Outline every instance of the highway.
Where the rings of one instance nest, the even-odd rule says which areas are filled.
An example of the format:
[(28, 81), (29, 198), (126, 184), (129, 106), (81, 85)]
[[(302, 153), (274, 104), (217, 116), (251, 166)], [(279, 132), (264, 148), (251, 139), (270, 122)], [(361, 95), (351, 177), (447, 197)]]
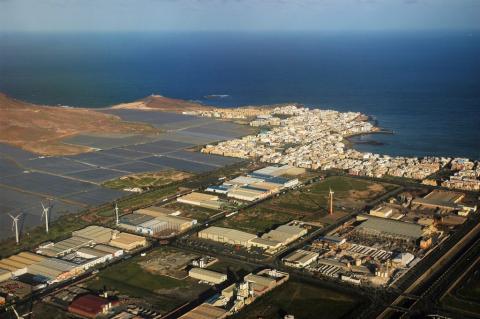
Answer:
[[(476, 242), (480, 236), (480, 225), (477, 218), (469, 220), (467, 225), (464, 225), (463, 229), (467, 228), (467, 232), (461, 238), (457, 238), (464, 232), (458, 231), (449, 240), (439, 247), (437, 251), (429, 255), (422, 264), (419, 264), (411, 270), (422, 274), (415, 278), (410, 277), (402, 284), (398, 287), (399, 293), (392, 303), (377, 316), (378, 319), (382, 319), (395, 317), (398, 311), (405, 313), (401, 317), (410, 316), (414, 307), (420, 304), (419, 300), (423, 299), (428, 293), (429, 289), (450, 267), (454, 266), (456, 261), (464, 256), (473, 247), (476, 247), (471, 244)], [(430, 265), (429, 266), (429, 262), (434, 262)]]

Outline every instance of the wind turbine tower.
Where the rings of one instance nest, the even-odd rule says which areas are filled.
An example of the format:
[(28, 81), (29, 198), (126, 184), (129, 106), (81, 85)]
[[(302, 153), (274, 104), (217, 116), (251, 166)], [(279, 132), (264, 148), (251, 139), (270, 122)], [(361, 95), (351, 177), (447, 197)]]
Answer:
[(334, 193), (330, 188), (329, 191), (329, 214), (332, 215), (333, 215), (333, 197)]
[(119, 209), (116, 201), (114, 204), (115, 215), (116, 219), (116, 224), (118, 227), (119, 223)]
[(19, 218), (21, 215), (22, 214), (18, 214), (18, 215), (14, 217), (13, 215), (9, 214), (8, 214), (12, 219), (13, 223), (12, 224), (12, 232), (15, 227), (16, 240), (17, 246), (19, 243), (19, 235), (18, 224)]
[(45, 206), (43, 202), (41, 202), (42, 208), (43, 210), (41, 218), (43, 219), (45, 216), (45, 226), (46, 232), (48, 235), (49, 231), (49, 219), (50, 205), (46, 206)]

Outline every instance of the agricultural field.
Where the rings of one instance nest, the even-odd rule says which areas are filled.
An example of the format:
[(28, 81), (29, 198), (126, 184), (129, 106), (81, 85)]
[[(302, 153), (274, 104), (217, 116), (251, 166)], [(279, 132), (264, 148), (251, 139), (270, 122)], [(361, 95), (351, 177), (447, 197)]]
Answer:
[(103, 186), (114, 189), (136, 188), (147, 189), (163, 186), (170, 183), (180, 181), (189, 178), (193, 176), (193, 174), (185, 172), (173, 170), (166, 170), (157, 172), (133, 175), (129, 175), (105, 182)]
[(342, 318), (352, 314), (352, 312), (362, 304), (362, 300), (356, 296), (334, 290), (292, 280), (261, 297), (252, 304), (243, 309), (240, 313), (232, 318), (237, 319), (257, 318), (274, 319), (283, 319), (285, 315), (290, 314), (299, 319), (312, 318), (323, 318), (327, 319)]
[[(157, 250), (149, 254), (145, 257), (138, 256), (114, 265), (102, 271), (95, 277), (84, 285), (88, 288), (97, 291), (107, 289), (115, 292), (123, 299), (127, 299), (134, 303), (139, 302), (143, 302), (149, 304), (153, 308), (161, 312), (167, 312), (189, 301), (194, 299), (207, 290), (211, 286), (198, 284), (196, 281), (189, 278), (183, 279), (177, 279), (171, 276), (169, 271), (168, 263), (162, 260), (164, 258), (173, 262), (178, 254), (172, 251), (171, 256), (163, 255), (163, 252)], [(181, 264), (188, 258), (179, 258)]]
[[(255, 233), (263, 232), (273, 227), (295, 219), (313, 223), (320, 226), (334, 222), (338, 218), (362, 208), (370, 201), (397, 187), (393, 184), (388, 184), (342, 176), (333, 176), (299, 189), (289, 191), (285, 194), (280, 195), (240, 212), (236, 215), (221, 221), (218, 226), (228, 227)], [(334, 193), (334, 215), (328, 217), (328, 195), (330, 188)]]

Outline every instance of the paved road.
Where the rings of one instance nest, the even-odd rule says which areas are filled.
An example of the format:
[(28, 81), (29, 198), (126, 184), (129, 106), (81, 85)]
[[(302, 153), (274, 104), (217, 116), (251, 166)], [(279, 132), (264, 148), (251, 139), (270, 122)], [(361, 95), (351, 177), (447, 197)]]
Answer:
[[(428, 292), (429, 287), (445, 272), (451, 267), (456, 259), (462, 257), (466, 250), (470, 249), (472, 242), (474, 242), (480, 237), (480, 224), (476, 223), (467, 233), (454, 244), (452, 248), (447, 251), (441, 256), (435, 259), (435, 261), (429, 268), (424, 271), (409, 285), (404, 289), (400, 289), (401, 294), (382, 312), (376, 317), (379, 319), (391, 318), (398, 311), (409, 313), (411, 312), (411, 308), (418, 303), (418, 301), (410, 302), (411, 299), (405, 295), (410, 295), (419, 296), (421, 300), (424, 293)], [(425, 258), (431, 259), (437, 256), (429, 256)], [(415, 271), (418, 271), (417, 267), (414, 267)], [(452, 240), (457, 238), (453, 237), (449, 239)]]

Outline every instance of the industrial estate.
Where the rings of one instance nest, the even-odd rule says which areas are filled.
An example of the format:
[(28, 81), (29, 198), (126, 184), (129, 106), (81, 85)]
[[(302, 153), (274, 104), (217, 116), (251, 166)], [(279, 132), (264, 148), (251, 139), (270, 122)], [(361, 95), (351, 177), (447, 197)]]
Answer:
[[(174, 113), (151, 109), (144, 103), (140, 110), (137, 105), (103, 110), (124, 119), (147, 123), (166, 130), (157, 136), (78, 135), (69, 139), (69, 143), (89, 146), (91, 152), (72, 156), (42, 156), (2, 144), (0, 188), (12, 195), (27, 194), (22, 202), (32, 201), (30, 219), (36, 218), (36, 225), (24, 226), (25, 212), (18, 206), (1, 215), (12, 229), (0, 244), (0, 306), (5, 315), (20, 318), (173, 318), (196, 319), (245, 318), (401, 318), (436, 316), (444, 318), (478, 318), (480, 314), (479, 276), (480, 228), (478, 210), (480, 183), (480, 163), (468, 159), (443, 157), (411, 158), (362, 153), (352, 148), (348, 139), (355, 135), (381, 132), (364, 114), (307, 108), (295, 105), (226, 109), (202, 108)], [(74, 211), (56, 212), (54, 203), (78, 207)], [(242, 128), (241, 134), (227, 133), (234, 128)], [(65, 187), (75, 187), (68, 194), (62, 192)]]

